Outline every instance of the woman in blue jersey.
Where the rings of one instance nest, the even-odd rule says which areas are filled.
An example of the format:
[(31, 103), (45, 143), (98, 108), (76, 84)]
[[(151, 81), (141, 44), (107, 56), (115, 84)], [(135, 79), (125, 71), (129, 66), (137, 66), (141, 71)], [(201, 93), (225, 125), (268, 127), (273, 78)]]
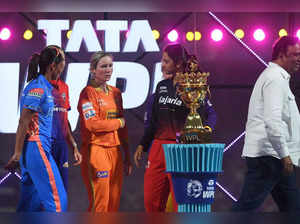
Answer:
[(56, 79), (59, 74), (63, 71), (65, 64), (65, 57), (55, 48), (48, 47), (42, 50), (40, 54), (34, 53), (30, 59), (27, 82), (29, 82), (23, 91), (20, 105), (21, 113), (18, 127), (16, 135), (16, 141), (14, 153), (5, 168), (9, 170), (14, 170), (20, 165), (22, 174), (21, 185), (21, 196), (17, 211), (26, 211), (30, 212), (39, 211), (50, 211), (57, 212), (66, 211), (67, 207), (67, 196), (59, 171), (51, 154), (51, 135), (54, 103), (53, 101), (51, 80)]

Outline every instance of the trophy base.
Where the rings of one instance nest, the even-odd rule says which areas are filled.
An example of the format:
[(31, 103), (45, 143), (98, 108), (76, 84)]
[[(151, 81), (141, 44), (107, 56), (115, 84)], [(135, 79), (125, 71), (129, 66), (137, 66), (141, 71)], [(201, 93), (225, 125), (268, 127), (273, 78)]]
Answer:
[(182, 132), (181, 132), (177, 134), (176, 142), (182, 144), (200, 144), (211, 143), (212, 137), (212, 133), (208, 130), (204, 128), (200, 129), (183, 130)]

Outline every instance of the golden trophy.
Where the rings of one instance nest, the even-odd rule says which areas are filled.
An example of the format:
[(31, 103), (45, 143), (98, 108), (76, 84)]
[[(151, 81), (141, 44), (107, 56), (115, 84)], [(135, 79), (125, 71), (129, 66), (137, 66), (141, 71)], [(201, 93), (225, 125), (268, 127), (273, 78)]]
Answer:
[(190, 110), (185, 122), (184, 126), (181, 132), (177, 134), (177, 142), (181, 144), (163, 144), (166, 166), (166, 172), (171, 174), (175, 198), (178, 205), (178, 212), (210, 212), (212, 203), (215, 197), (216, 181), (218, 174), (222, 172), (222, 167), (224, 144), (211, 143), (211, 129), (203, 126), (202, 120), (196, 109), (205, 104), (206, 97), (209, 93), (209, 89), (207, 82), (208, 73), (201, 72), (198, 66), (196, 59), (192, 58), (188, 62), (184, 71), (176, 73), (174, 80), (177, 93), (185, 104)]
[(202, 105), (204, 105), (206, 96), (209, 91), (209, 87), (207, 84), (207, 78), (209, 75), (209, 73), (201, 72), (195, 59), (191, 58), (187, 63), (185, 71), (181, 72), (177, 72), (175, 78), (176, 89), (177, 93), (188, 108), (190, 108), (190, 112), (187, 117), (185, 123), (183, 130), (179, 134), (177, 141), (183, 144), (196, 144), (209, 143), (211, 139), (211, 129), (207, 127), (203, 127), (201, 116), (197, 113), (197, 109)]

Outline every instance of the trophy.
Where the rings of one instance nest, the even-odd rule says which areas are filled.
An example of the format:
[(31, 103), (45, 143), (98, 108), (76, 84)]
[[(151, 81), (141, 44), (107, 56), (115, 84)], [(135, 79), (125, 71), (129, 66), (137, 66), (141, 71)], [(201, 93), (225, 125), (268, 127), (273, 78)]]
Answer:
[(190, 58), (184, 71), (176, 73), (174, 80), (177, 93), (185, 104), (190, 110), (185, 122), (184, 126), (181, 132), (177, 134), (177, 142), (181, 144), (163, 144), (166, 164), (166, 172), (171, 174), (173, 187), (176, 201), (178, 205), (178, 212), (210, 212), (215, 196), (216, 182), (217, 175), (222, 172), (222, 167), (224, 144), (215, 143), (211, 143), (211, 129), (208, 127), (203, 127), (202, 120), (197, 111), (199, 107), (205, 104), (205, 100), (209, 89), (207, 82), (208, 73), (200, 72), (196, 58)]
[(211, 129), (208, 127), (203, 127), (201, 116), (197, 113), (197, 109), (202, 105), (204, 105), (206, 96), (209, 91), (209, 88), (207, 84), (207, 78), (209, 75), (209, 73), (201, 72), (198, 66), (196, 59), (192, 58), (188, 60), (187, 65), (185, 71), (181, 72), (177, 72), (175, 77), (176, 89), (177, 93), (188, 108), (190, 108), (190, 112), (187, 117), (184, 126), (183, 130), (177, 134), (177, 140), (179, 143), (186, 144), (209, 143), (211, 139)]

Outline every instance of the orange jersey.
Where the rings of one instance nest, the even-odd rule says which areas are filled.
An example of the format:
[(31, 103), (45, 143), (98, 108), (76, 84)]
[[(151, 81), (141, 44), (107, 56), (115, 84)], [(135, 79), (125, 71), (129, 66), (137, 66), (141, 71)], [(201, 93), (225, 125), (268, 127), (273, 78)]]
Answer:
[(117, 146), (121, 144), (124, 147), (128, 148), (128, 135), (126, 126), (120, 129), (122, 120), (118, 119), (123, 117), (123, 109), (121, 92), (116, 88), (108, 85), (108, 92), (106, 93), (102, 90), (100, 88), (96, 88), (91, 85), (87, 85), (81, 92), (78, 104), (78, 109), (80, 116), (80, 126), (82, 142), (83, 146), (87, 146), (89, 144), (95, 144), (101, 146), (108, 147), (112, 147)]

